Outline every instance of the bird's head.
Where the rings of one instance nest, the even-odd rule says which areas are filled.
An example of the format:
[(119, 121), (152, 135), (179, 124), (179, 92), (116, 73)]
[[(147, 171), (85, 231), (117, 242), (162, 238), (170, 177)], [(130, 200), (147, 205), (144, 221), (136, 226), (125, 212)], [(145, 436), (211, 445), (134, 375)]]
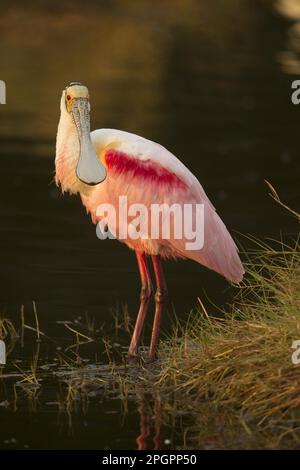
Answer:
[(106, 177), (106, 170), (98, 158), (92, 143), (90, 135), (90, 109), (89, 92), (87, 87), (77, 82), (76, 83), (72, 83), (63, 90), (61, 101), (61, 116), (65, 119), (69, 119), (73, 126), (75, 126), (79, 142), (79, 154), (76, 169), (76, 177), (83, 183), (90, 185), (96, 185), (102, 182)]

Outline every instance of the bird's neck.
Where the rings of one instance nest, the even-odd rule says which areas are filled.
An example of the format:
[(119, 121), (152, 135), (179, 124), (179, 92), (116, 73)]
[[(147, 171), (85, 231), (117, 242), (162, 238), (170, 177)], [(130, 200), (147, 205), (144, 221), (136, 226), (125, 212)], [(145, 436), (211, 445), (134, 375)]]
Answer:
[(66, 113), (61, 112), (61, 114), (57, 132), (56, 147), (55, 170), (56, 170), (55, 179), (57, 185), (60, 185), (63, 192), (68, 192), (72, 194), (80, 193), (86, 195), (93, 189), (87, 185), (84, 184), (77, 178), (76, 171), (80, 153), (80, 146), (76, 127), (71, 117)]

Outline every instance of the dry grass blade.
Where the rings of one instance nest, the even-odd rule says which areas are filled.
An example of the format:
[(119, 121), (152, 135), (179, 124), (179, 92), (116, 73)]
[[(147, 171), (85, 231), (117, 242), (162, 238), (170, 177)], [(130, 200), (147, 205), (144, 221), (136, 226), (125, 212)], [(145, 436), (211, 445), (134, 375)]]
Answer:
[(288, 206), (282, 202), (277, 192), (273, 186), (272, 187), (271, 183), (266, 180), (265, 181), (271, 191), (271, 196), (275, 201), (289, 212), (292, 214), (300, 221), (300, 213), (297, 212), (292, 209)]

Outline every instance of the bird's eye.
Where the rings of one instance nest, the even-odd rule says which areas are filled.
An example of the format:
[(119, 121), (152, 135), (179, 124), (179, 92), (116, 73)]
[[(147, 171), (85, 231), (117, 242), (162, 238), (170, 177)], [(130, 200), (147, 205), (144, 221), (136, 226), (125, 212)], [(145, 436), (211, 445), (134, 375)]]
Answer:
[(71, 96), (69, 95), (68, 94), (66, 98), (69, 102), (71, 100)]

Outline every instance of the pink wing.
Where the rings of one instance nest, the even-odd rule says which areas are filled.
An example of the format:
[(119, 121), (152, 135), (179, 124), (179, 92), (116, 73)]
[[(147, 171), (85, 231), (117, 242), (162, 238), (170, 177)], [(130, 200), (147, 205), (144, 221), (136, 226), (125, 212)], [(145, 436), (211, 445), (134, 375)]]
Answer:
[[(98, 187), (88, 201), (83, 198), (83, 202), (94, 215), (95, 209), (100, 203), (107, 202), (117, 206), (119, 196), (127, 196), (128, 206), (135, 203), (144, 204), (149, 210), (151, 204), (160, 204), (165, 203), (170, 206), (174, 204), (204, 204), (204, 247), (199, 250), (186, 250), (186, 243), (190, 241), (185, 238), (179, 239), (172, 237), (168, 240), (162, 239), (151, 241), (145, 241), (139, 247), (138, 242), (125, 242), (132, 248), (144, 251), (149, 254), (159, 253), (165, 257), (179, 257), (192, 259), (219, 273), (231, 281), (238, 282), (243, 278), (244, 270), (238, 254), (237, 248), (225, 225), (217, 214), (199, 182), (182, 163), (178, 164), (179, 160), (162, 147), (155, 144), (154, 150), (163, 149), (161, 161), (157, 155), (153, 158), (146, 158), (138, 152), (134, 155), (115, 148), (110, 148), (104, 153), (108, 172), (107, 180)], [(169, 154), (167, 163), (165, 151)]]

